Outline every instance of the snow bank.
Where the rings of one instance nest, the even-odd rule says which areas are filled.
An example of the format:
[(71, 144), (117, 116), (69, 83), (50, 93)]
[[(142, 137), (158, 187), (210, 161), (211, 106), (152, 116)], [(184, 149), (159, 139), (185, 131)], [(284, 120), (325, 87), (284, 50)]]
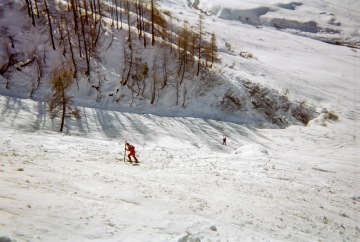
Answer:
[(335, 122), (340, 120), (339, 116), (331, 112), (324, 108), (318, 108), (317, 111), (319, 114), (319, 116), (309, 121), (309, 122), (307, 125), (308, 127), (313, 126), (319, 125), (323, 126), (327, 126), (329, 121)]
[(269, 155), (269, 154), (266, 148), (259, 144), (258, 144), (254, 143), (256, 144), (251, 144), (245, 145), (239, 148), (235, 151), (235, 154), (237, 154), (241, 156), (260, 156)]
[(309, 122), (307, 126), (309, 127), (312, 126), (317, 125), (326, 126), (325, 113), (321, 113), (318, 117), (313, 119), (310, 121)]
[(227, 20), (236, 20), (253, 25), (262, 25), (260, 17), (264, 15), (270, 11), (270, 7), (260, 7), (252, 9), (244, 9), (246, 10), (228, 8), (224, 7), (218, 7), (214, 9), (214, 14), (220, 18)]

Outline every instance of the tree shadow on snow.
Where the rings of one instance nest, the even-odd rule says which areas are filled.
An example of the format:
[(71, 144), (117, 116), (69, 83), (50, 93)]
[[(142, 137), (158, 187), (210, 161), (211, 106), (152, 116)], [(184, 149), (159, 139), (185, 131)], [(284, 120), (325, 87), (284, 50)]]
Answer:
[(13, 97), (2, 96), (0, 100), (1, 106), (1, 112), (0, 121), (7, 123), (11, 127), (28, 131), (37, 131), (46, 127), (48, 123), (46, 116), (46, 104), (43, 102), (36, 102), (24, 99), (17, 98)]

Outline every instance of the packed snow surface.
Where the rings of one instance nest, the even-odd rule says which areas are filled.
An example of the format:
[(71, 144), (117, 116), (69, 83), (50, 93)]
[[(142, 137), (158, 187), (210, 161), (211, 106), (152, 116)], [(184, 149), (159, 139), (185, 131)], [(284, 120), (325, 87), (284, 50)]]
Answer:
[[(60, 134), (51, 130), (52, 123), (44, 113), (44, 104), (31, 101), (1, 96), (0, 142), (1, 146), (0, 220), (1, 235), (20, 241), (258, 241), (310, 241), (315, 239), (337, 241), (356, 241), (359, 235), (359, 199), (358, 132), (352, 129), (354, 123), (346, 119), (338, 123), (329, 123), (326, 127), (319, 125), (308, 127), (293, 126), (285, 130), (258, 130), (234, 124), (194, 118), (171, 118), (87, 109), (83, 110), (86, 118), (72, 127), (68, 134)], [(130, 166), (123, 162), (125, 139), (135, 145), (140, 166)], [(227, 146), (221, 145), (223, 133), (227, 135)]]
[[(92, 101), (81, 107), (83, 118), (79, 121), (67, 120), (63, 134), (57, 132), (59, 120), (50, 121), (45, 102), (19, 98), (25, 95), (16, 95), (2, 86), (0, 100), (0, 241), (226, 241), (358, 241), (360, 237), (360, 199), (359, 136), (360, 124), (359, 49), (333, 45), (270, 28), (258, 28), (233, 19), (222, 19), (210, 14), (205, 20), (209, 32), (215, 31), (219, 39), (221, 62), (216, 68), (236, 84), (238, 80), (248, 79), (290, 94), (290, 98), (303, 100), (319, 108), (319, 117), (311, 121), (307, 127), (294, 125), (286, 129), (258, 129), (250, 124), (244, 125), (206, 118), (209, 110), (203, 109), (201, 115), (190, 117), (194, 110), (183, 110), (187, 114), (177, 118), (173, 109), (154, 109), (153, 114), (138, 111), (134, 114), (130, 108), (106, 110), (106, 105), (94, 105)], [(270, 8), (275, 10), (263, 15), (256, 11), (251, 13), (265, 16), (271, 13), (301, 10), (305, 21), (319, 21), (313, 12), (348, 13), (349, 19), (336, 15), (334, 27), (359, 42), (357, 33), (347, 31), (347, 26), (353, 27), (359, 17), (355, 10), (358, 2), (349, 0), (338, 3), (327, 1), (295, 1), (291, 6), (289, 1), (248, 1), (227, 1), (222, 6), (233, 10)], [(184, 0), (159, 2), (165, 9), (173, 9), (176, 15), (195, 23), (199, 13)], [(135, 145), (140, 166), (131, 166), (123, 162), (125, 140)], [(216, 8), (220, 1), (200, 1), (199, 7)], [(239, 51), (249, 51), (256, 58), (248, 59), (239, 56)], [(325, 118), (329, 111), (338, 116), (338, 120)], [(222, 145), (223, 134), (227, 137), (227, 145)], [(320, 9), (320, 2), (329, 8)], [(230, 42), (231, 49), (223, 47)], [(355, 8), (349, 10), (348, 3)]]

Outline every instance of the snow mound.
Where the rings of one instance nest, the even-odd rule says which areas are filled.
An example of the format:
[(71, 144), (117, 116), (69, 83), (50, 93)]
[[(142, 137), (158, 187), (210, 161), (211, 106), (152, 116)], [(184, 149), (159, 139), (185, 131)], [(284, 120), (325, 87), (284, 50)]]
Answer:
[(318, 125), (323, 126), (327, 126), (327, 124), (325, 118), (325, 113), (321, 113), (318, 117), (311, 120), (309, 122), (307, 126), (309, 127), (312, 126), (316, 126)]
[(215, 8), (215, 15), (222, 19), (229, 20), (237, 20), (242, 22), (245, 23), (253, 25), (260, 25), (261, 21), (260, 17), (263, 15), (267, 14), (267, 13), (272, 10), (268, 7), (260, 7), (248, 9), (237, 9), (222, 7), (219, 7)]
[(235, 151), (235, 155), (236, 154), (244, 156), (259, 156), (268, 155), (268, 152), (266, 148), (259, 144), (248, 144), (250, 145), (245, 145), (239, 148)]
[(201, 241), (199, 237), (196, 236), (194, 237), (189, 234), (185, 234), (180, 236), (179, 237), (177, 240), (177, 242), (199, 242)]
[(289, 10), (295, 10), (297, 6), (299, 6), (303, 5), (302, 3), (298, 2), (291, 2), (289, 3), (280, 3), (276, 4), (277, 7)]
[(309, 122), (307, 125), (308, 127), (313, 126), (327, 126), (327, 121), (339, 121), (339, 116), (333, 113), (326, 110), (327, 109), (321, 109), (321, 108), (316, 111), (321, 114), (317, 117), (309, 121)]

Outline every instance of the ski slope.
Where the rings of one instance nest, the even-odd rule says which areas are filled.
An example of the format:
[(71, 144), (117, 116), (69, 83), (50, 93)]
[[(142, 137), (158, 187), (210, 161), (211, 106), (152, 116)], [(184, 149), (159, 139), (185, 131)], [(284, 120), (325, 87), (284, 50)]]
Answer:
[[(27, 100), (1, 97), (2, 116), (0, 125), (1, 163), (1, 179), (0, 188), (1, 208), (0, 212), (1, 236), (7, 236), (15, 241), (196, 241), (310, 241), (315, 239), (356, 241), (359, 235), (359, 192), (358, 139), (347, 127), (352, 122), (343, 120), (339, 123), (329, 123), (327, 127), (319, 126), (305, 127), (293, 126), (285, 130), (259, 130), (230, 123), (191, 118), (173, 118), (85, 109), (86, 119), (82, 121), (67, 135), (51, 131), (51, 122), (43, 115), (38, 115), (42, 104)], [(136, 146), (140, 166), (132, 167), (114, 158), (122, 159), (125, 139)], [(221, 145), (222, 133), (228, 135), (227, 147)]]
[[(216, 31), (222, 62), (215, 69), (236, 84), (245, 79), (288, 93), (291, 99), (308, 102), (319, 110), (319, 116), (306, 127), (294, 125), (284, 129), (260, 129), (256, 119), (245, 122), (225, 122), (209, 118), (214, 110), (194, 102), (195, 109), (184, 109), (181, 113), (176, 109), (146, 106), (133, 110), (128, 107), (118, 107), (110, 103), (98, 104), (79, 98), (83, 117), (80, 121), (66, 120), (64, 135), (57, 132), (59, 121), (50, 121), (45, 102), (29, 100), (5, 88), (2, 81), (0, 91), (0, 241), (172, 241), (176, 242), (217, 241), (358, 241), (360, 237), (360, 199), (359, 136), (360, 124), (359, 49), (333, 45), (321, 41), (268, 27), (259, 28), (231, 19), (223, 19), (211, 14), (204, 19), (208, 32)], [(188, 6), (188, 1), (160, 1), (162, 8), (174, 10), (175, 14), (193, 23), (198, 20), (198, 11)], [(116, 160), (124, 158), (124, 141), (135, 145), (141, 166), (132, 167)], [(357, 26), (356, 18), (339, 18), (343, 23), (339, 28), (356, 40), (359, 36), (347, 30)], [(339, 121), (325, 120), (321, 112), (324, 108), (339, 116)], [(349, 7), (324, 1), (335, 11), (346, 12)], [(312, 11), (302, 12), (304, 19), (317, 20)], [(251, 3), (248, 8), (269, 6), (259, 0)], [(241, 51), (251, 52), (255, 58), (249, 59), (238, 56)], [(223, 135), (227, 135), (227, 146), (221, 145)], [(311, 2), (302, 0), (302, 10)], [(19, 79), (17, 85), (25, 85), (26, 80)], [(231, 49), (225, 48), (225, 43), (231, 43)], [(229, 1), (226, 6), (231, 8), (233, 1)]]

